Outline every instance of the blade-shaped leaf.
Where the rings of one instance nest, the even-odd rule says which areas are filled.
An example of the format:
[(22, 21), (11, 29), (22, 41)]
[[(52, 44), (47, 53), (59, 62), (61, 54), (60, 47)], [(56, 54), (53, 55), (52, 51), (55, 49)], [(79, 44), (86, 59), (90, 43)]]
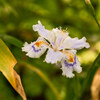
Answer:
[(0, 34), (0, 38), (8, 43), (12, 44), (17, 47), (20, 48), (22, 47), (23, 43), (21, 41), (14, 37), (9, 35)]
[(8, 48), (0, 38), (0, 70), (7, 79), (9, 82), (18, 93), (22, 96), (23, 100), (26, 100), (26, 95), (25, 95), (23, 87), (21, 83), (20, 77), (13, 68), (17, 62), (16, 60)]
[(82, 95), (87, 87), (89, 88), (90, 87), (94, 76), (97, 70), (100, 66), (100, 54), (99, 54), (93, 63), (87, 74), (87, 75), (83, 83), (81, 95)]

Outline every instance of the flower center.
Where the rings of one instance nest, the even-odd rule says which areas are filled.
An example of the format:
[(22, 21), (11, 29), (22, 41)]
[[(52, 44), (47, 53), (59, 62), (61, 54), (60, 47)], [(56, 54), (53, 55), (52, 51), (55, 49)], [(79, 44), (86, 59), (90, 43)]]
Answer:
[(63, 35), (66, 31), (67, 30), (62, 30), (61, 32)]

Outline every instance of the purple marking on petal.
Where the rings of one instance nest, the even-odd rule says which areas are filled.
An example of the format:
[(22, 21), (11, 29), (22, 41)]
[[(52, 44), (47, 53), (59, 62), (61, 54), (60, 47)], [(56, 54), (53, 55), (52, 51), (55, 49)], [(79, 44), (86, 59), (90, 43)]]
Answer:
[(42, 50), (41, 49), (37, 49), (37, 51), (34, 45), (32, 47), (34, 51), (34, 52), (38, 52)]
[(68, 63), (65, 59), (64, 62), (64, 63), (66, 67), (73, 67), (76, 63), (76, 57), (75, 55), (73, 64)]

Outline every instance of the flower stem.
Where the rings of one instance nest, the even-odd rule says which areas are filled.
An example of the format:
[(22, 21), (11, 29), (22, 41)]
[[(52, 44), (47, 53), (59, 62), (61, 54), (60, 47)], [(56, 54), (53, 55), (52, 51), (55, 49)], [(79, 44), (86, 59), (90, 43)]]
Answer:
[(90, 0), (85, 0), (85, 2), (87, 5), (89, 11), (91, 15), (92, 15), (96, 22), (100, 30), (100, 25), (96, 17), (95, 11), (93, 6)]
[(55, 95), (57, 99), (58, 100), (62, 100), (60, 96), (60, 95), (55, 87), (45, 74), (39, 69), (26, 62), (22, 61), (20, 63), (24, 65), (31, 70), (37, 73), (48, 85), (51, 89)]

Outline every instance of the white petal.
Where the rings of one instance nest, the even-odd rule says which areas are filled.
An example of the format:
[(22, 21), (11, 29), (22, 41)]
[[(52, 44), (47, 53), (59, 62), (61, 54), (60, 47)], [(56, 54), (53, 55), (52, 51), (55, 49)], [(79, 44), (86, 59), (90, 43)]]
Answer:
[(40, 36), (46, 38), (44, 39), (48, 39), (48, 34), (49, 36), (50, 31), (46, 30), (44, 26), (42, 25), (40, 21), (38, 21), (38, 24), (34, 25), (33, 24), (33, 29), (34, 31), (38, 31), (38, 32)]
[[(46, 51), (46, 48), (44, 47), (43, 48), (40, 48), (40, 49), (38, 48), (38, 50), (40, 50), (39, 52), (35, 52), (32, 47), (30, 50), (26, 55), (32, 58), (39, 58)], [(41, 50), (40, 49), (41, 49)]]
[[(71, 56), (72, 54), (72, 51), (70, 52), (69, 53), (66, 57), (62, 59), (61, 64), (62, 64), (62, 68), (61, 68), (63, 72), (63, 76), (64, 74), (65, 76), (70, 78), (74, 76), (73, 71), (77, 71), (75, 72), (80, 73), (82, 71), (82, 67), (81, 69), (80, 64), (77, 57), (76, 58), (76, 54), (74, 54), (76, 52), (73, 53), (74, 55), (75, 56)], [(72, 60), (73, 57), (74, 60)], [(70, 58), (71, 57), (71, 61)], [(69, 57), (68, 58), (68, 56), (69, 56)], [(73, 61), (73, 62), (72, 63), (72, 61)]]
[(50, 37), (49, 40), (53, 48), (55, 48), (59, 49), (59, 47), (64, 40), (68, 35), (68, 33), (61, 30), (62, 29), (55, 28), (53, 29), (52, 30), (50, 34), (52, 36), (48, 36)]
[(73, 70), (72, 67), (70, 67), (68, 68), (62, 65), (62, 68), (61, 68), (63, 72), (62, 75), (63, 75), (69, 78), (73, 78), (74, 76), (73, 72), (72, 74)]
[(60, 48), (67, 49), (81, 49), (85, 47), (85, 48), (89, 48), (90, 47), (89, 43), (86, 42), (86, 38), (84, 36), (82, 39), (74, 38), (67, 37), (64, 41)]
[(49, 48), (49, 49), (46, 56), (45, 61), (48, 63), (52, 63), (53, 64), (58, 62), (59, 60), (60, 62), (63, 56), (63, 54), (62, 53), (58, 51), (54, 51), (53, 49)]
[(40, 41), (47, 42), (41, 37), (39, 37), (36, 42), (33, 42), (29, 44), (27, 43), (24, 44), (24, 47), (22, 47), (22, 51), (24, 51), (28, 53), (26, 55), (32, 58), (39, 58), (46, 50), (48, 46), (45, 44), (40, 45), (42, 46), (37, 46), (36, 43)]
[(60, 36), (58, 35), (65, 37), (66, 38), (67, 37), (69, 33), (65, 30), (64, 31), (60, 29), (56, 28), (55, 28), (51, 30), (53, 31), (51, 32), (55, 33), (56, 37)]
[(31, 48), (32, 44), (36, 43), (34, 42), (33, 42), (30, 44), (29, 45), (26, 41), (24, 44), (24, 47), (22, 47), (22, 51), (29, 52)]
[(76, 58), (76, 63), (78, 64), (74, 65), (74, 71), (77, 71), (75, 72), (80, 73), (82, 71), (82, 67), (80, 65), (80, 61), (79, 63), (78, 58)]

